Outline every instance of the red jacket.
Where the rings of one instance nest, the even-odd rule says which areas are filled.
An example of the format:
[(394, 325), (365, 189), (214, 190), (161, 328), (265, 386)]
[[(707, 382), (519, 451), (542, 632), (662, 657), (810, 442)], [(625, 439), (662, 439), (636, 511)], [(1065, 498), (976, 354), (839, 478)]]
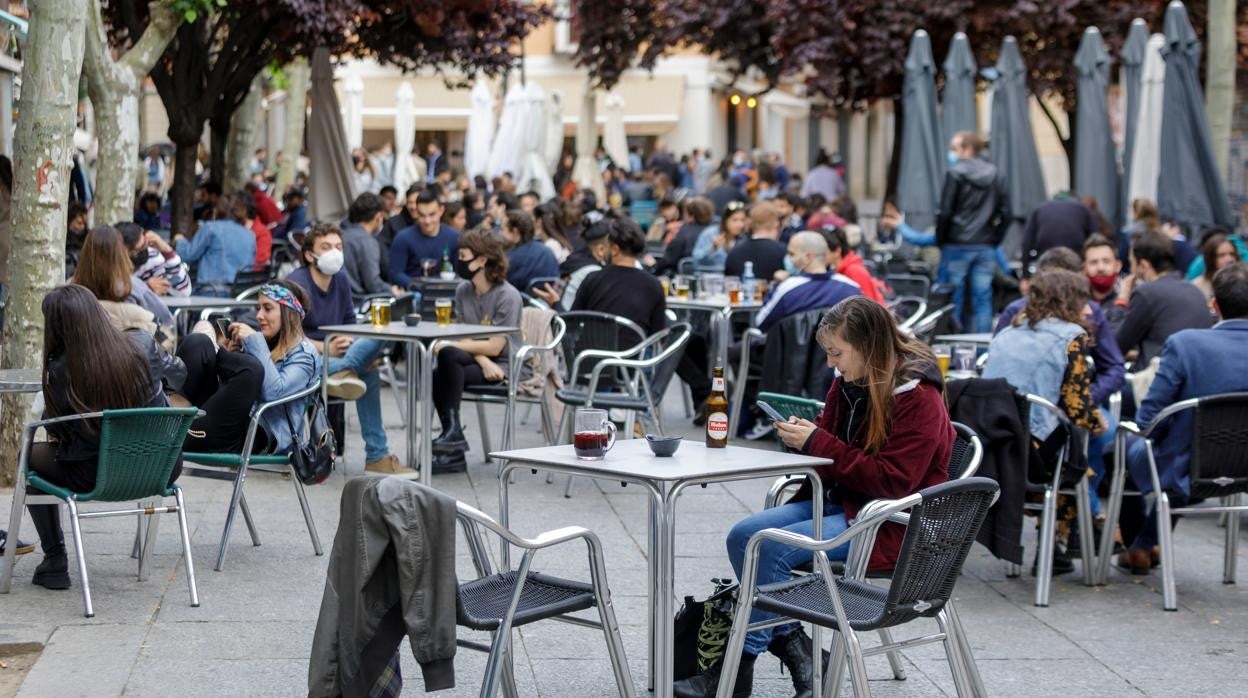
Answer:
[(252, 220), (251, 229), (256, 239), (256, 249), (255, 264), (260, 265), (267, 264), (270, 260), (271, 256), (272, 240), (272, 234), (269, 228), (258, 217)]
[[(834, 435), (839, 418), (840, 397), (838, 393), (841, 380), (838, 376), (826, 397), (824, 411), (816, 422), (819, 428), (813, 432), (804, 447), (805, 454), (834, 460), (834, 464), (819, 469), (824, 488), (832, 488), (840, 497), (847, 519), (852, 521), (865, 504), (874, 499), (897, 499), (947, 481), (947, 468), (952, 452), (955, 436), (939, 384), (926, 377), (903, 384), (895, 393), (892, 420), (886, 445), (874, 456), (858, 446), (844, 443)], [(904, 526), (889, 523), (880, 528), (869, 564), (870, 570), (889, 570), (894, 567), (905, 532)], [(811, 497), (809, 482), (794, 496), (795, 500)], [(865, 436), (865, 423), (853, 440), (858, 445)]]
[(252, 196), (256, 211), (257, 218), (266, 225), (271, 225), (281, 220), (282, 214), (275, 201), (266, 193), (255, 188), (252, 192)]
[(861, 257), (856, 252), (850, 251), (843, 255), (836, 272), (849, 278), (859, 285), (862, 295), (884, 305), (884, 297), (878, 285), (865, 266)]

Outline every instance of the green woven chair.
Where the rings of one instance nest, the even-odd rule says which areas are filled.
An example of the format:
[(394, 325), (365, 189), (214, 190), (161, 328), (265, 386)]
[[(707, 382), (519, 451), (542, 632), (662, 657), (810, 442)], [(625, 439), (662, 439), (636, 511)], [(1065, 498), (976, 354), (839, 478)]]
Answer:
[(813, 421), (817, 419), (823, 411), (824, 403), (818, 400), (777, 393), (765, 392), (759, 392), (756, 400), (767, 402), (783, 416), (787, 418), (793, 416)]
[[(199, 413), (197, 408), (137, 408), (90, 413), (33, 422), (26, 425), (19, 459), (19, 474), (12, 504), (9, 530), (12, 540), (17, 540), (25, 504), (66, 504), (69, 510), (72, 535), (82, 588), (85, 616), (93, 618), (94, 614), (80, 524), (81, 519), (126, 515), (148, 516), (148, 530), (139, 555), (139, 581), (147, 579), (156, 535), (158, 517), (153, 514), (176, 513), (178, 518), (191, 605), (199, 606), (183, 495), (178, 484), (168, 484), (189, 427)], [(49, 482), (27, 467), (35, 432), (41, 427), (86, 419), (99, 419), (99, 454), (95, 489), (89, 492), (76, 492)], [(139, 501), (139, 505), (131, 509), (81, 512), (78, 505), (85, 502), (118, 502)], [(0, 593), (8, 593), (11, 585), (14, 546), (7, 546), (3, 575), (0, 579)], [(160, 506), (165, 497), (175, 497), (176, 506)], [(26, 495), (29, 488), (47, 493)], [(154, 499), (155, 503), (141, 501)]]
[[(288, 477), (293, 483), (312, 542), (315, 554), (321, 556), (323, 551), (303, 486), (290, 461), (289, 454), (253, 454), (252, 450), (262, 414), (268, 410), (294, 402), (303, 402), (310, 396), (320, 391), (321, 382), (317, 379), (312, 385), (292, 395), (254, 407), (242, 450), (240, 454), (184, 452), (184, 473), (191, 476), (229, 481), (233, 483), (233, 490), (220, 542), (214, 570), (219, 571), (223, 568), (229, 539), (236, 511), (241, 510), (254, 547), (262, 545), (242, 489), (249, 470), (278, 473)], [(293, 436), (298, 441), (305, 439), (303, 434)]]

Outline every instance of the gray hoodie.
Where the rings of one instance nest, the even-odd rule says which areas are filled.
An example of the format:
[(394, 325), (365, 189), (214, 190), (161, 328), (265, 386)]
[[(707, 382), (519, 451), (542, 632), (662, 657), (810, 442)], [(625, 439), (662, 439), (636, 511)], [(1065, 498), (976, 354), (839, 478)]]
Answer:
[(998, 245), (1010, 223), (1006, 190), (996, 167), (983, 158), (960, 159), (949, 171), (944, 181), (935, 231), (937, 244), (978, 245)]
[(308, 697), (366, 696), (406, 636), (423, 673), (426, 692), (454, 687), (453, 659), (456, 651), (456, 612), (458, 587), (455, 569), (456, 501), (436, 490), (393, 477), (357, 477), (346, 484), (341, 499), (339, 524), (333, 546), (309, 664)]

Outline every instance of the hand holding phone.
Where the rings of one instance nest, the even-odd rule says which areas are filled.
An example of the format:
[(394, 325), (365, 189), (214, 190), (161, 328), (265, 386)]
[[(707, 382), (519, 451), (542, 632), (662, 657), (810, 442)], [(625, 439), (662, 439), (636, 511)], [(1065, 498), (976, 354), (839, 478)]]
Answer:
[(219, 333), (227, 342), (230, 338), (229, 326), (230, 324), (230, 319), (226, 318), (216, 318), (215, 321), (216, 326)]
[(776, 422), (787, 422), (788, 420), (784, 417), (774, 408), (768, 403), (759, 399), (756, 404), (769, 418)]

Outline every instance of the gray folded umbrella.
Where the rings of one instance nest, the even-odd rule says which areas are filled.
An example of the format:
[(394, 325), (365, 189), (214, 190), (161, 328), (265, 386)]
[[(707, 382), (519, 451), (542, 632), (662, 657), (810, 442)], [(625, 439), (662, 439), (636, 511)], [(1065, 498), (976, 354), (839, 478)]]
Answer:
[(309, 203), (313, 217), (316, 221), (336, 223), (345, 217), (353, 197), (351, 179), (350, 149), (347, 143), (337, 96), (333, 84), (333, 73), (328, 50), (321, 47), (314, 52), (311, 67), (311, 111), (308, 130), (309, 162)]
[(1130, 181), (1131, 162), (1137, 127), (1139, 111), (1142, 71), (1149, 34), (1146, 22), (1142, 19), (1136, 18), (1132, 23), (1126, 40), (1120, 52), (1121, 68), (1120, 84), (1125, 91), (1124, 140), (1122, 178), (1122, 196), (1120, 212), (1121, 223), (1125, 223), (1128, 214), (1130, 202), (1126, 183)]
[(1085, 31), (1074, 61), (1077, 72), (1077, 94), (1076, 111), (1074, 188), (1080, 195), (1094, 197), (1107, 220), (1117, 224), (1119, 207), (1119, 177), (1114, 143), (1110, 129), (1107, 99), (1110, 60), (1098, 29), (1089, 26)]
[[(1030, 115), (1026, 73), (1016, 39), (1008, 35), (1003, 41), (996, 67), (998, 76), (994, 84), (989, 152), (990, 160), (998, 168), (1005, 180), (1011, 217), (1017, 223), (1025, 219), (1033, 209), (1046, 199), (1046, 190), (1035, 143)], [(1003, 244), (1008, 255), (1013, 255), (1018, 245), (1018, 230), (1012, 230)]]
[(978, 131), (976, 99), (976, 63), (966, 34), (958, 31), (952, 39), (945, 59), (942, 65), (945, 81), (941, 103), (941, 126), (942, 146), (947, 146), (954, 133), (961, 131)]
[(1201, 46), (1182, 3), (1176, 0), (1168, 6), (1163, 23), (1166, 45), (1162, 52), (1166, 66), (1160, 152), (1160, 172), (1158, 182), (1158, 212), (1189, 225), (1194, 233), (1203, 225), (1214, 224), (1233, 226), (1234, 222), (1213, 153), (1204, 101), (1199, 80)]
[(909, 224), (919, 229), (926, 229), (933, 225), (945, 168), (944, 157), (944, 145), (941, 140), (936, 113), (935, 66), (928, 34), (920, 28), (913, 35), (905, 65), (905, 74), (903, 86), (903, 116), (900, 166), (897, 187), (897, 206), (907, 217)]

